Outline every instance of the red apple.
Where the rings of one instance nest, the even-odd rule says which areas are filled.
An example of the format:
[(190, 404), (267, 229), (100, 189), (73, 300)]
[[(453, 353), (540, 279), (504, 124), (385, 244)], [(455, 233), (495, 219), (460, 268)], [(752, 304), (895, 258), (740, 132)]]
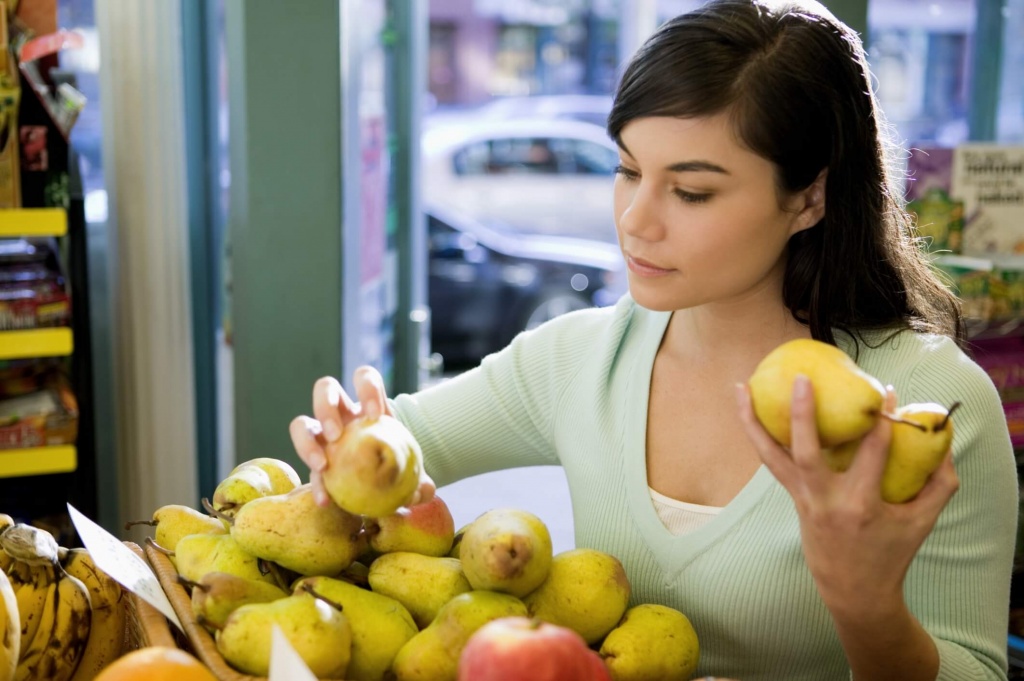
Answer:
[(402, 551), (437, 557), (444, 556), (451, 550), (455, 531), (453, 518), (447, 505), (440, 497), (435, 495), (430, 502), (400, 508), (393, 514), (371, 520), (367, 519), (366, 526), (371, 548), (380, 554)]
[(582, 637), (570, 629), (526, 617), (505, 617), (487, 623), (473, 634), (464, 647), (459, 659), (458, 681), (609, 681), (610, 676), (602, 661), (587, 645)]

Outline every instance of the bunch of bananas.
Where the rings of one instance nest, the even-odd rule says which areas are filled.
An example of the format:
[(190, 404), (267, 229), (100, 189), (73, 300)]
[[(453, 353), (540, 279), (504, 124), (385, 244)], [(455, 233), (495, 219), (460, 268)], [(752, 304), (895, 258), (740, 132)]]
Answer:
[(58, 546), (52, 535), (43, 530), (15, 522), (8, 516), (0, 514), (0, 681), (89, 681), (120, 655), (124, 644), (126, 615), (121, 587), (98, 568), (84, 549), (66, 549)]

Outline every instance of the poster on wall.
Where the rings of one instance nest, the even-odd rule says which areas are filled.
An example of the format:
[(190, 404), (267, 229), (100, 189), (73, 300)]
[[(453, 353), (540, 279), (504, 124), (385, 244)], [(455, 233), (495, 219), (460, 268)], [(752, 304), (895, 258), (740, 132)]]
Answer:
[(1024, 254), (1024, 147), (1014, 147), (990, 145), (965, 145), (957, 148), (954, 153), (951, 183), (951, 194), (964, 202), (963, 251), (968, 254)]

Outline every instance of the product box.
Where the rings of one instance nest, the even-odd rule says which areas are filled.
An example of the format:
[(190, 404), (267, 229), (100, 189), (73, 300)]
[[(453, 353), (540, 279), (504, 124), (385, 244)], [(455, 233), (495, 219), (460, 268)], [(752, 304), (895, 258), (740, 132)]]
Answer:
[(1024, 254), (1024, 147), (972, 144), (958, 147), (955, 151), (950, 195), (964, 202), (963, 252), (970, 255), (989, 254)]
[(21, 207), (22, 203), (21, 189), (18, 121), (20, 100), (20, 80), (8, 42), (7, 8), (4, 2), (0, 0), (0, 209)]
[(993, 319), (1012, 319), (1024, 316), (1024, 256), (996, 256), (992, 258), (994, 266), (990, 283), (990, 296), (992, 300), (991, 314)]
[(0, 450), (7, 449), (48, 446), (74, 443), (77, 437), (78, 421), (78, 405), (69, 385), (63, 380), (54, 382), (45, 389), (0, 401)]
[(906, 208), (915, 218), (917, 234), (926, 250), (933, 253), (948, 253), (957, 254), (961, 253), (963, 222), (963, 202), (951, 198), (946, 190), (939, 187), (932, 187), (921, 197), (910, 201)]
[(940, 276), (961, 300), (963, 313), (968, 319), (979, 320), (989, 320), (992, 315), (992, 303), (990, 288), (995, 265), (991, 259), (977, 258), (958, 255), (937, 255), (932, 260), (932, 265), (939, 272)]

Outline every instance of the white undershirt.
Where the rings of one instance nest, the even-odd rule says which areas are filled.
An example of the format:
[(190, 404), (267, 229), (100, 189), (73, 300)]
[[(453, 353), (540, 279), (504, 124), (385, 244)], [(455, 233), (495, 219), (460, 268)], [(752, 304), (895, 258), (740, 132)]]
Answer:
[(694, 531), (711, 521), (722, 509), (721, 507), (694, 504), (677, 500), (661, 494), (653, 489), (649, 488), (652, 501), (658, 516), (670, 533), (678, 536)]

